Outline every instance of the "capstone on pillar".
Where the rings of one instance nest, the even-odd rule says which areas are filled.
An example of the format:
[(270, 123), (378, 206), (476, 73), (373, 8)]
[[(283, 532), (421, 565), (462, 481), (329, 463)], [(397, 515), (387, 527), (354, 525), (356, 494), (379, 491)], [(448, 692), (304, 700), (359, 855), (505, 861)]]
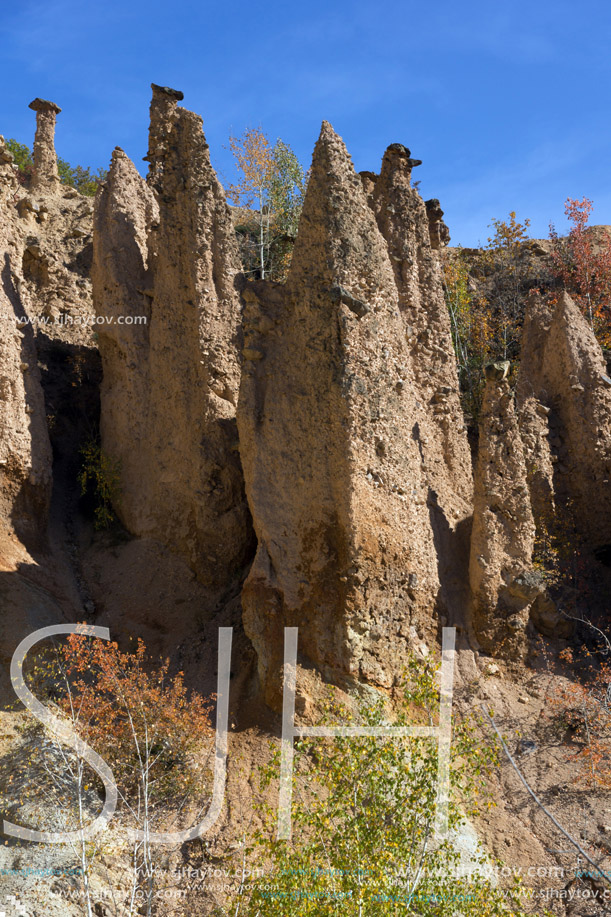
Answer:
[(47, 189), (56, 186), (59, 182), (59, 176), (54, 141), (56, 116), (61, 112), (61, 108), (51, 101), (36, 98), (30, 103), (29, 108), (37, 112), (37, 125), (35, 137), (33, 154), (34, 162), (34, 172), (32, 187), (38, 189)]

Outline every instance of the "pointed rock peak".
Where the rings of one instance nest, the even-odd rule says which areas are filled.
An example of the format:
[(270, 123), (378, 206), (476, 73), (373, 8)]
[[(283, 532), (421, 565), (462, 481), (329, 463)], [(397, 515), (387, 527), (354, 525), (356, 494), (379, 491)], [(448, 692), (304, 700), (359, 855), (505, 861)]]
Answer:
[(120, 163), (126, 162), (131, 164), (134, 169), (135, 167), (125, 152), (121, 147), (117, 146), (113, 150), (111, 158), (111, 169), (118, 167)]
[(355, 173), (351, 158), (342, 139), (334, 130), (329, 122), (323, 120), (319, 137), (314, 150), (311, 169), (311, 176), (308, 186), (308, 190), (314, 182), (315, 190), (317, 184), (328, 185), (329, 181), (343, 177), (349, 179), (352, 183), (357, 184), (358, 180)]
[(602, 350), (589, 321), (577, 304), (567, 292), (563, 291), (554, 310), (549, 327), (550, 337), (558, 342), (562, 339), (574, 354), (580, 353), (583, 360), (590, 361), (603, 361)]
[(149, 144), (147, 155), (142, 159), (150, 163), (149, 179), (153, 184), (155, 179), (159, 177), (161, 170), (160, 164), (168, 152), (168, 139), (174, 125), (182, 109), (178, 109), (177, 103), (184, 97), (182, 92), (152, 83), (151, 87), (153, 91), (150, 107)]
[(108, 254), (112, 253), (113, 271), (124, 276), (140, 277), (148, 259), (147, 236), (155, 209), (152, 193), (132, 161), (122, 149), (117, 147), (113, 150), (108, 176), (97, 195), (94, 204), (94, 273), (107, 270), (107, 266), (100, 267)]
[(347, 288), (350, 293), (360, 299), (365, 289), (356, 289), (354, 280), (370, 289), (375, 286), (373, 276), (378, 270), (378, 286), (383, 288), (392, 275), (388, 254), (367, 201), (362, 184), (343, 141), (328, 122), (323, 122), (320, 135), (314, 150), (310, 175), (289, 277), (290, 283), (297, 284), (306, 276), (330, 287), (339, 285)]
[(531, 327), (537, 331), (547, 329), (551, 320), (553, 311), (551, 304), (545, 296), (545, 299), (537, 289), (533, 289), (527, 294), (524, 322), (524, 332), (530, 331)]
[(115, 188), (123, 186), (126, 182), (131, 183), (135, 180), (139, 183), (144, 184), (144, 180), (129, 157), (120, 147), (116, 147), (113, 151), (111, 158), (111, 162), (107, 181), (107, 185), (114, 190)]
[(551, 324), (554, 308), (547, 297), (543, 297), (538, 290), (531, 290), (527, 296), (523, 327), (521, 353), (522, 362), (527, 358), (532, 359), (535, 363), (540, 363), (541, 351), (544, 341)]
[(553, 317), (555, 320), (557, 317), (576, 318), (583, 322), (584, 320), (581, 312), (567, 291), (563, 290), (558, 301)]
[(564, 307), (568, 307), (572, 306), (575, 307), (575, 302), (567, 291), (563, 290), (561, 293), (559, 301)]
[(598, 341), (590, 322), (576, 303), (565, 290), (561, 295), (553, 315), (549, 331), (550, 341), (550, 362), (560, 350), (565, 350), (574, 371), (579, 376), (589, 380), (590, 385), (599, 384), (600, 373), (606, 374), (606, 366), (601, 345)]
[(321, 132), (320, 130), (319, 140), (324, 140), (341, 139), (334, 129), (330, 122), (323, 120), (321, 126)]
[(538, 290), (531, 290), (527, 296), (523, 327), (520, 360), (520, 367), (516, 392), (518, 405), (521, 407), (529, 397), (540, 395), (543, 386), (542, 375), (544, 356), (552, 315), (552, 307), (547, 299), (542, 296)]

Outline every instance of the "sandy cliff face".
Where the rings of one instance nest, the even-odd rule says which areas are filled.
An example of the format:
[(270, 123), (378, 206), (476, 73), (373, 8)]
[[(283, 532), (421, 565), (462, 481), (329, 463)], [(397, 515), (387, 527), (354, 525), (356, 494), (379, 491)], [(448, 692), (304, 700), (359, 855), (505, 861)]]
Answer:
[[(178, 106), (182, 93), (153, 85), (146, 182), (120, 148), (114, 151), (109, 178), (96, 200), (93, 277), (99, 344), (104, 366), (101, 424), (103, 448), (120, 465), (121, 497), (116, 510), (131, 533), (162, 542), (185, 557), (203, 584), (222, 590), (236, 584), (252, 552), (251, 512), (259, 547), (243, 591), (244, 624), (259, 656), (259, 673), (268, 703), (278, 706), (284, 626), (298, 625), (302, 655), (328, 679), (391, 685), (401, 669), (408, 646), (432, 635), (441, 621), (458, 622), (471, 589), (471, 623), (485, 651), (522, 653), (529, 609), (543, 591), (531, 573), (534, 527), (548, 525), (557, 504), (570, 508), (593, 549), (610, 543), (608, 498), (611, 389), (600, 350), (583, 318), (566, 297), (553, 310), (534, 294), (529, 298), (516, 411), (506, 382), (493, 367), (487, 384), (475, 494), (448, 316), (442, 291), (439, 250), (448, 237), (438, 201), (424, 202), (410, 184), (414, 161), (405, 147), (393, 143), (385, 153), (380, 174), (356, 174), (341, 139), (325, 123), (319, 141), (287, 284), (246, 281), (241, 275), (235, 237), (223, 190), (212, 168), (200, 118)], [(39, 316), (85, 315), (91, 307), (86, 265), (90, 203), (60, 186), (48, 165), (55, 111), (39, 103), (38, 183), (17, 204), (18, 227), (9, 234), (20, 252), (13, 273), (22, 305)], [(91, 329), (71, 331), (70, 343), (90, 344)], [(49, 337), (66, 335), (61, 325), (54, 324)]]
[(430, 215), (422, 198), (411, 186), (412, 159), (405, 147), (394, 143), (386, 151), (371, 199), (378, 226), (386, 242), (399, 296), (399, 306), (419, 397), (427, 413), (427, 436), (422, 448), (428, 479), (438, 498), (440, 507), (451, 520), (468, 515), (472, 496), (471, 461), (459, 398), (459, 389), (449, 316), (444, 297), (439, 259), (438, 220), (433, 222), (434, 233), (431, 238)]
[(527, 478), (536, 526), (540, 533), (551, 529), (555, 514), (554, 475), (554, 460), (551, 449), (549, 420), (550, 408), (540, 398), (545, 396), (541, 374), (542, 368), (541, 356), (544, 350), (552, 312), (551, 306), (536, 292), (532, 292), (528, 297), (524, 320), (519, 375), (516, 387), (516, 402), (527, 470)]
[(518, 402), (522, 411), (528, 412), (528, 399), (537, 403), (540, 417), (539, 425), (546, 424), (536, 438), (536, 447), (540, 455), (532, 502), (542, 519), (545, 511), (545, 492), (553, 489), (555, 503), (562, 508), (568, 523), (567, 511), (586, 547), (596, 549), (611, 543), (611, 385), (602, 351), (587, 321), (565, 292), (554, 308), (533, 297), (529, 302), (523, 336), (521, 369), (518, 387)]
[[(235, 416), (239, 378), (240, 306), (233, 282), (239, 269), (237, 246), (224, 193), (211, 166), (201, 118), (177, 106), (180, 92), (153, 86), (148, 159), (151, 165), (148, 185), (121, 151), (115, 151), (109, 182), (96, 203), (95, 230), (94, 296), (97, 314), (116, 318), (99, 336), (104, 369), (101, 430), (104, 449), (121, 463), (121, 500), (116, 509), (129, 531), (158, 540), (185, 555), (204, 583), (226, 587), (248, 558), (251, 536), (238, 452)], [(144, 316), (142, 323), (119, 324), (119, 315)]]
[(149, 346), (152, 283), (148, 249), (148, 236), (152, 222), (158, 221), (158, 208), (152, 192), (123, 151), (117, 148), (113, 153), (107, 182), (98, 193), (95, 210), (93, 271), (94, 297), (97, 312), (113, 324), (100, 326), (98, 334), (103, 363), (100, 428), (103, 448), (121, 467), (121, 500), (116, 509), (127, 528), (134, 532), (147, 531), (153, 524), (151, 518), (152, 496), (145, 489), (150, 477), (152, 460), (148, 446)]
[(11, 164), (12, 156), (1, 142), (0, 148), (0, 333), (2, 340), (0, 351), (0, 515), (9, 529), (13, 528), (23, 540), (30, 541), (39, 537), (44, 531), (51, 490), (51, 453), (46, 421), (45, 407), (37, 361), (33, 329), (25, 320), (27, 316), (22, 296), (23, 274), (23, 254), (26, 243), (26, 233), (15, 206), (15, 200), (19, 193), (18, 184)]
[(511, 389), (506, 379), (510, 363), (489, 364), (486, 370), (486, 384), (482, 407), (478, 456), (475, 477), (474, 507), (470, 565), (470, 583), (473, 595), (472, 623), (476, 638), (483, 649), (494, 654), (515, 656), (525, 649), (529, 606), (541, 591), (537, 578), (533, 578), (531, 567), (535, 536), (535, 527), (527, 482), (527, 467)]
[[(314, 153), (311, 176), (288, 280), (285, 286), (261, 282), (244, 286), (245, 356), (238, 415), (242, 459), (258, 543), (257, 555), (243, 590), (244, 623), (258, 653), (260, 674), (268, 702), (277, 706), (284, 625), (299, 625), (301, 652), (329, 678), (362, 679), (389, 686), (401, 669), (407, 647), (432, 626), (433, 610), (440, 597), (436, 534), (430, 518), (453, 485), (432, 489), (432, 481), (443, 476), (433, 470), (427, 443), (440, 431), (430, 405), (436, 381), (425, 403), (406, 331), (405, 300), (399, 293), (388, 248), (342, 141), (325, 122)], [(447, 502), (448, 527), (469, 510), (470, 480), (464, 468), (464, 493)], [(455, 368), (448, 373), (448, 395), (456, 395)], [(428, 243), (428, 226), (423, 204), (421, 215)]]
[(444, 297), (439, 251), (449, 237), (438, 200), (424, 201), (411, 185), (411, 169), (420, 162), (411, 158), (410, 151), (400, 144), (391, 144), (384, 154), (380, 175), (374, 178), (374, 186), (369, 198), (379, 228), (386, 242), (398, 293), (399, 308), (414, 376), (416, 400), (424, 416), (419, 422), (419, 447), (422, 459), (422, 472), (428, 488), (428, 503), (435, 535), (437, 560), (446, 605), (459, 605), (461, 585), (465, 575), (463, 552), (467, 541), (473, 494), (471, 458), (460, 400), (458, 378), (449, 316)]

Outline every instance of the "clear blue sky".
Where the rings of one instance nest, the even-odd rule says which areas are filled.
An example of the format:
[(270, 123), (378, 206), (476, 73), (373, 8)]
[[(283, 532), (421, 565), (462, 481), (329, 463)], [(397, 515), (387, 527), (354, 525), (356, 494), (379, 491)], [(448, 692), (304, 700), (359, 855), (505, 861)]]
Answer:
[(519, 218), (531, 217), (534, 235), (546, 235), (550, 219), (564, 230), (563, 203), (567, 196), (593, 198), (595, 205), (593, 222), (611, 224), (611, 52), (611, 4), (606, 0), (515, 0), (509, 2), (398, 0), (332, 0), (295, 3), (272, 0), (198, 0), (21, 0), (1, 3), (0, 24), (3, 88), (0, 110), (0, 133), (32, 143), (35, 116), (26, 106), (37, 95), (61, 105), (56, 142), (59, 154), (76, 165), (107, 166), (114, 145), (122, 146), (141, 169), (146, 147), (151, 81), (184, 90), (186, 107), (202, 115), (215, 166), (223, 177), (231, 176), (230, 154), (224, 149), (228, 135), (259, 124), (274, 139), (281, 136), (307, 165), (323, 118), (344, 137), (357, 169), (378, 170), (384, 149), (391, 142), (404, 142), (424, 164), (416, 172), (424, 197), (439, 197), (455, 243), (470, 245), (486, 238), (490, 220), (516, 210)]

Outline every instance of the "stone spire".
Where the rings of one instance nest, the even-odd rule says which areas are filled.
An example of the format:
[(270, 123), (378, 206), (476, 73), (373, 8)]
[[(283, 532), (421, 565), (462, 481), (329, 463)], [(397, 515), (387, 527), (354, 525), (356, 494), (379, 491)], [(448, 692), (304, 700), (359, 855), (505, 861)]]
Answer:
[(26, 243), (26, 231), (14, 205), (14, 198), (18, 191), (17, 179), (2, 138), (0, 139), (0, 290), (0, 525), (11, 527), (26, 545), (40, 545), (45, 530), (52, 488), (52, 458), (33, 328), (26, 320), (23, 273), (23, 250)]
[(465, 574), (456, 541), (465, 541), (457, 529), (466, 529), (466, 521), (471, 514), (472, 476), (471, 459), (460, 401), (458, 376), (449, 316), (444, 297), (440, 257), (433, 240), (439, 237), (442, 212), (435, 200), (428, 207), (411, 184), (412, 169), (421, 162), (412, 158), (410, 150), (395, 142), (387, 148), (382, 161), (381, 171), (369, 198), (380, 231), (385, 240), (399, 296), (399, 310), (403, 323), (403, 332), (415, 380), (416, 400), (424, 406), (425, 418), (415, 430), (422, 456), (425, 478), (430, 488), (433, 505), (431, 510), (439, 544), (445, 545), (439, 552), (445, 590), (455, 609), (458, 582), (464, 582)]
[(236, 408), (239, 382), (240, 302), (233, 282), (240, 268), (236, 238), (224, 192), (212, 167), (200, 117), (176, 105), (181, 93), (153, 86), (148, 158), (152, 167), (146, 184), (122, 150), (115, 151), (108, 183), (95, 202), (93, 286), (95, 307), (100, 316), (139, 315), (142, 323), (111, 322), (100, 329), (99, 341), (104, 371), (101, 399), (102, 444), (106, 451), (121, 462), (121, 499), (117, 512), (131, 533), (161, 541), (188, 559), (202, 583), (225, 590), (250, 556), (252, 538), (237, 447)]
[(389, 252), (342, 140), (325, 121), (316, 147), (291, 267), (286, 285), (260, 281), (244, 286), (245, 356), (238, 408), (240, 447), (248, 497), (258, 541), (257, 555), (243, 589), (244, 626), (257, 651), (260, 677), (267, 703), (279, 706), (284, 626), (299, 626), (300, 651), (329, 681), (364, 681), (389, 687), (401, 673), (409, 645), (436, 629), (433, 612), (440, 589), (435, 542), (417, 432), (428, 424), (423, 405), (418, 400)]
[(535, 297), (531, 298), (524, 325), (521, 368), (518, 390), (518, 403), (521, 408), (529, 397), (537, 400), (547, 417), (553, 466), (553, 482), (557, 508), (566, 507), (585, 546), (595, 550), (604, 548), (611, 543), (611, 384), (602, 350), (589, 323), (565, 291), (553, 309)]
[(56, 116), (61, 112), (61, 108), (51, 101), (36, 98), (30, 103), (29, 108), (37, 112), (37, 125), (35, 137), (33, 154), (34, 162), (34, 173), (32, 187), (36, 189), (53, 189), (59, 182), (59, 176), (54, 141)]
[(150, 83), (153, 92), (150, 109), (149, 144), (147, 155), (143, 158), (149, 165), (148, 182), (150, 186), (156, 188), (160, 185), (163, 168), (163, 162), (169, 151), (168, 144), (173, 130), (179, 117), (178, 102), (184, 100), (184, 95), (182, 91)]
[(525, 628), (528, 622), (530, 605), (542, 589), (532, 574), (532, 559), (535, 537), (535, 527), (527, 482), (527, 468), (510, 385), (507, 379), (509, 361), (486, 366), (486, 383), (481, 414), (478, 458), (476, 467), (470, 565), (470, 582), (473, 600), (471, 619), (476, 638), (484, 650), (495, 655), (515, 656), (524, 651), (526, 644)]

